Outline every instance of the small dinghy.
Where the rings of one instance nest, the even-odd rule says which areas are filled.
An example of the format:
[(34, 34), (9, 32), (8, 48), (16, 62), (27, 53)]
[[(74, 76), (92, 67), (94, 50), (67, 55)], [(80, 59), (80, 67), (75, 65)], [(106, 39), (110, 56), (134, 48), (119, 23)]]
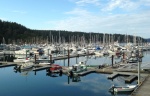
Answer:
[(114, 86), (114, 85), (108, 90), (111, 92), (130, 92), (134, 90), (137, 86), (138, 85), (133, 85), (119, 86)]

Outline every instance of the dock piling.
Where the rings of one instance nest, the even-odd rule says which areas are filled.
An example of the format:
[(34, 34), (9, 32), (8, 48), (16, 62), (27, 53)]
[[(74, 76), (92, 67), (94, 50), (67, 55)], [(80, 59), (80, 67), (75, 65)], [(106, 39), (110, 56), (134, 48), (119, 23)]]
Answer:
[(69, 47), (68, 49), (68, 68), (70, 64), (70, 58)]
[(112, 67), (113, 67), (114, 55), (112, 55)]
[(35, 58), (35, 65), (36, 63), (36, 54), (34, 60)]

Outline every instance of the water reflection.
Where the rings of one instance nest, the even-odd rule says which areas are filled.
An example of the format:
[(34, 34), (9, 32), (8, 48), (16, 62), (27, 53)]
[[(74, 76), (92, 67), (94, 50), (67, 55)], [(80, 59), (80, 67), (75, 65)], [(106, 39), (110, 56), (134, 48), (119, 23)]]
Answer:
[(46, 73), (46, 76), (55, 77), (61, 77), (62, 75), (62, 73), (59, 73), (51, 72), (50, 71)]
[[(93, 55), (89, 56), (84, 56), (80, 57), (70, 58), (70, 64), (69, 65), (71, 66), (78, 63), (79, 62), (84, 62), (88, 65), (101, 65), (106, 64), (111, 65), (111, 57), (107, 56), (103, 57), (97, 57)], [(60, 65), (63, 66), (68, 66), (68, 59), (63, 59), (65, 60), (61, 60), (55, 61), (55, 63)], [(114, 63), (120, 62), (121, 61), (121, 57), (115, 57), (114, 59)]]
[[(19, 71), (13, 70), (13, 67), (9, 67), (5, 68), (0, 68), (0, 81), (1, 88), (0, 86), (1, 93), (0, 91), (0, 96), (20, 96), (21, 93), (21, 96), (49, 96), (50, 94), (53, 96), (69, 96), (67, 95), (76, 96), (127, 96), (131, 93), (112, 93), (108, 92), (108, 91), (112, 84), (118, 85), (122, 85), (120, 86), (126, 85), (124, 80), (125, 76), (120, 76), (112, 80), (108, 80), (107, 78), (108, 74), (104, 74), (92, 73), (85, 76), (82, 76), (70, 77), (64, 74), (60, 75), (59, 73), (57, 74), (49, 73), (44, 70), (36, 72), (37, 71), (27, 70), (23, 70)], [(111, 64), (111, 58), (109, 57), (82, 57), (80, 58), (71, 58), (70, 61), (70, 66), (80, 61), (87, 60), (86, 64), (93, 65), (98, 65), (106, 63)], [(63, 67), (64, 63), (66, 67), (67, 65), (67, 59), (65, 60), (59, 60), (55, 62)], [(146, 53), (143, 59), (143, 62), (149, 62), (149, 53)], [(132, 84), (137, 84), (136, 80), (131, 83)], [(117, 63), (117, 60), (119, 59), (115, 59)]]

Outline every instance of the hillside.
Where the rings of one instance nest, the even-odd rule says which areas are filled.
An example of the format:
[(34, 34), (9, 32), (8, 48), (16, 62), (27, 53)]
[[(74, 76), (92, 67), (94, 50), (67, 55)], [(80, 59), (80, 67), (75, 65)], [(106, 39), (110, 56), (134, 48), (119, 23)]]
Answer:
[[(103, 33), (98, 33), (90, 32), (92, 33), (80, 32), (76, 32), (61, 30), (34, 30), (27, 28), (24, 26), (15, 22), (11, 22), (5, 21), (0, 20), (0, 38), (4, 38), (6, 43), (39, 43), (51, 42), (55, 43), (57, 42), (61, 43), (66, 42), (78, 42), (83, 43), (88, 42), (92, 42), (94, 43), (98, 41), (102, 42), (103, 40)], [(126, 42), (125, 39), (125, 35), (123, 34), (105, 34), (105, 40), (106, 42), (111, 41), (112, 37), (113, 39), (113, 40), (121, 42)], [(133, 38), (133, 36), (128, 35), (129, 41), (132, 42)], [(0, 43), (2, 43), (2, 41), (4, 40), (0, 39)], [(136, 37), (139, 38), (141, 37)]]
[(149, 38), (145, 40), (148, 42), (150, 42), (150, 38)]

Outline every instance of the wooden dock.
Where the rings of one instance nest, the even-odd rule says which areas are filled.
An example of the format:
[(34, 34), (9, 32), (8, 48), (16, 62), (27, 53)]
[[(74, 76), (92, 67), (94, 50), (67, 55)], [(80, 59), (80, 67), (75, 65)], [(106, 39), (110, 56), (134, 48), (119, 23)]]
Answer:
[(150, 87), (149, 89), (150, 85), (150, 75), (148, 75), (141, 83), (139, 87), (137, 89), (132, 92), (130, 96), (150, 96)]
[(125, 82), (128, 83), (130, 83), (138, 77), (135, 75), (130, 75), (129, 77), (125, 78)]
[(112, 79), (118, 76), (120, 74), (116, 73), (114, 73), (110, 75), (109, 74), (108, 79)]
[(68, 55), (61, 56), (53, 57), (45, 59), (36, 59), (36, 62), (35, 59), (31, 59), (32, 62), (37, 63), (44, 62), (53, 63), (57, 60), (64, 60), (70, 58), (68, 59), (72, 58), (84, 56), (95, 55), (93, 54), (76, 54), (72, 55), (69, 55), (69, 58)]
[(89, 70), (82, 72), (78, 73), (79, 76), (84, 76), (91, 73), (96, 72), (93, 70)]
[[(69, 55), (69, 58), (79, 57), (84, 56), (93, 55), (95, 54), (75, 54), (73, 55)], [(53, 57), (53, 60), (57, 60), (68, 59), (68, 56), (66, 55), (63, 56)]]
[(15, 66), (18, 64), (2, 64), (1, 66), (0, 64), (0, 68), (4, 67)]
[(47, 69), (51, 67), (52, 66), (41, 66), (43, 67), (38, 67), (33, 69), (33, 71), (38, 71)]

